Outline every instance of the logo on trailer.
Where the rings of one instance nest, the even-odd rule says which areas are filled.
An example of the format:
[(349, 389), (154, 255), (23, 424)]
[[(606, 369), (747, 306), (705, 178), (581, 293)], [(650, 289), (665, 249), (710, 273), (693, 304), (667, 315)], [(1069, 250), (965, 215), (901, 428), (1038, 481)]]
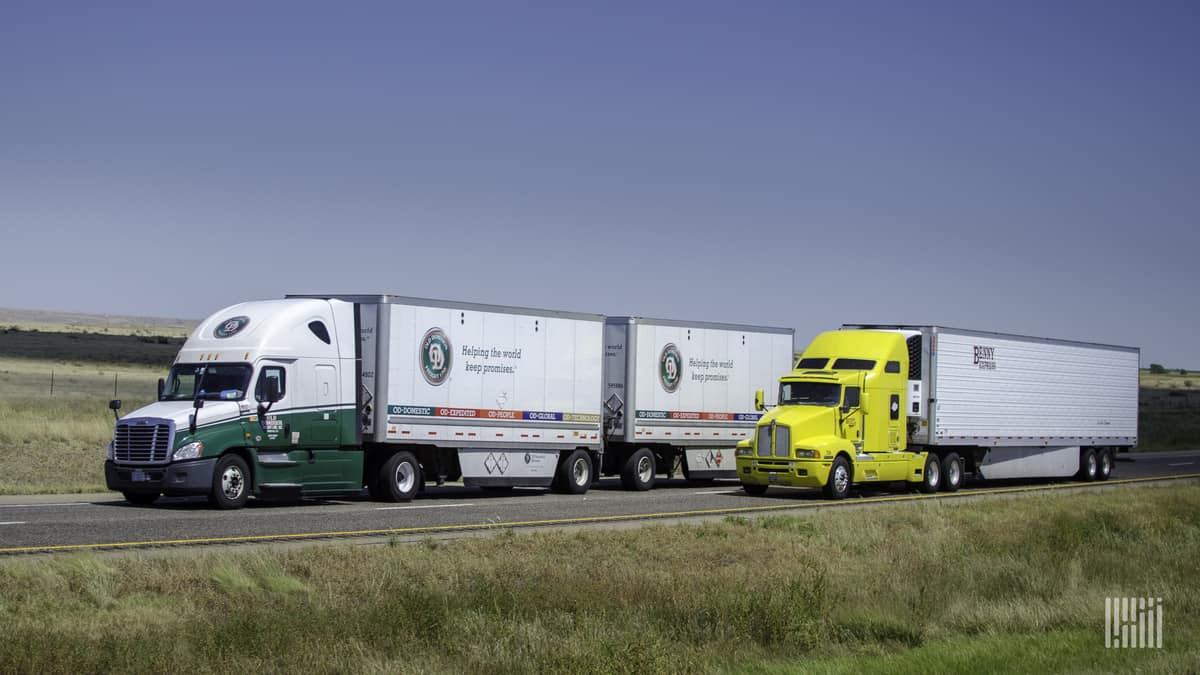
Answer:
[(973, 365), (975, 365), (981, 370), (997, 370), (996, 357), (995, 353), (997, 349), (993, 346), (987, 346), (975, 345), (973, 348), (974, 356)]
[(425, 333), (420, 343), (419, 350), (419, 357), (421, 374), (428, 383), (435, 386), (442, 384), (448, 378), (452, 363), (451, 357), (452, 353), (450, 342), (442, 329), (435, 327)]
[(660, 356), (660, 382), (667, 393), (673, 393), (678, 389), (682, 376), (682, 358), (678, 347), (672, 343), (668, 343), (663, 349)]
[(249, 317), (243, 316), (238, 316), (226, 320), (220, 323), (213, 332), (213, 336), (219, 339), (228, 338), (242, 331), (250, 322)]

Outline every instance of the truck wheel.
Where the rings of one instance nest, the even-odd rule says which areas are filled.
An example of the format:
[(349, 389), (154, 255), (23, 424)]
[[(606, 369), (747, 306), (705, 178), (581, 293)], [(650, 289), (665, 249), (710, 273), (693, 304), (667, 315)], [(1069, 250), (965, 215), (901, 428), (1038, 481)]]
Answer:
[(748, 495), (755, 496), (760, 496), (766, 493), (768, 486), (759, 484), (743, 483), (742, 486), (744, 490)]
[(927, 454), (925, 465), (923, 471), (920, 489), (923, 493), (929, 494), (936, 493), (941, 486), (941, 465), (939, 459), (936, 454), (931, 452)]
[(240, 456), (233, 454), (225, 454), (217, 461), (214, 471), (212, 488), (208, 496), (209, 504), (220, 509), (237, 509), (243, 507), (247, 500), (249, 495), (248, 485), (249, 473), (246, 463)]
[(159, 497), (161, 493), (132, 492), (126, 491), (122, 493), (124, 497), (130, 504), (137, 505), (149, 505), (154, 503)]
[(640, 448), (629, 457), (622, 468), (621, 477), (623, 487), (627, 490), (645, 491), (650, 489), (654, 486), (656, 470), (654, 454), (647, 448)]
[(826, 498), (838, 500), (846, 498), (849, 494), (852, 482), (852, 474), (850, 464), (844, 456), (838, 456), (834, 461), (826, 484), (823, 489), (823, 493)]
[(583, 494), (588, 490), (592, 482), (592, 463), (586, 450), (578, 449), (568, 455), (558, 468), (555, 482), (557, 491), (568, 494)]
[(1087, 448), (1081, 451), (1080, 469), (1077, 476), (1078, 480), (1086, 482), (1094, 481), (1098, 473), (1098, 465), (1097, 456), (1095, 450), (1091, 448)]
[(1098, 456), (1097, 480), (1104, 481), (1109, 479), (1112, 473), (1114, 466), (1113, 456), (1111, 450), (1101, 450)]
[(411, 501), (419, 490), (421, 482), (421, 473), (419, 464), (413, 455), (407, 451), (401, 451), (394, 454), (383, 463), (378, 479), (380, 492), (384, 499), (395, 502), (404, 502)]
[(947, 454), (942, 460), (942, 489), (947, 492), (957, 492), (962, 485), (963, 477), (963, 472), (961, 459), (958, 454), (953, 452)]

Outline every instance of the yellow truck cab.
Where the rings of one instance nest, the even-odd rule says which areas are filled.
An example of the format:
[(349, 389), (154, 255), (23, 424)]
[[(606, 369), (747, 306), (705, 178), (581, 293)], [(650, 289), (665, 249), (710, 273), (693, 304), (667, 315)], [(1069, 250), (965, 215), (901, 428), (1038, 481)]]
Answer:
[[(848, 326), (818, 335), (800, 355), (793, 370), (780, 379), (778, 405), (760, 417), (753, 437), (737, 444), (735, 469), (746, 493), (760, 496), (772, 485), (821, 488), (829, 499), (845, 498), (854, 484), (903, 481), (919, 485), (924, 492), (957, 491), (967, 475), (980, 479), (1074, 476), (1082, 480), (1107, 480), (1118, 448), (1136, 445), (1139, 350), (1134, 348), (917, 325)], [(761, 392), (757, 394), (756, 407), (763, 411)]]
[[(909, 371), (909, 358), (904, 334), (874, 331), (833, 331), (821, 334), (805, 349), (794, 370), (780, 380), (779, 405), (761, 418), (753, 438), (737, 446), (737, 473), (747, 493), (760, 495), (771, 485), (824, 488), (825, 496), (837, 499), (847, 496), (852, 482), (897, 481), (923, 482), (927, 471), (925, 453), (907, 450), (906, 416), (903, 407)], [(961, 482), (961, 465), (956, 461), (946, 488), (955, 490)], [(935, 458), (927, 472), (933, 477), (932, 490), (940, 485), (940, 467)]]

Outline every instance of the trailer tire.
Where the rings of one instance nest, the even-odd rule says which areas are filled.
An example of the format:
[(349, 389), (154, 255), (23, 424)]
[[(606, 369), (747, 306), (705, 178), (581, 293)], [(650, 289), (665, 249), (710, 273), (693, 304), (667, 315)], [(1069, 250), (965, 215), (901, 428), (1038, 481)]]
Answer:
[(399, 451), (394, 454), (383, 463), (378, 476), (379, 490), (384, 499), (395, 502), (407, 502), (413, 499), (421, 487), (421, 469), (415, 457), (409, 451)]
[(630, 455), (622, 467), (621, 478), (623, 488), (627, 490), (644, 491), (651, 489), (655, 485), (656, 464), (653, 452), (648, 448), (640, 448)]
[(1093, 448), (1086, 448), (1081, 451), (1080, 468), (1077, 477), (1079, 481), (1090, 482), (1096, 480), (1098, 472), (1098, 463), (1096, 453)]
[(768, 486), (759, 484), (747, 483), (743, 483), (742, 486), (744, 490), (748, 495), (755, 496), (760, 496), (766, 493)]
[(845, 456), (839, 455), (832, 464), (827, 482), (823, 489), (824, 496), (829, 499), (840, 500), (846, 498), (849, 494), (852, 483), (852, 470), (849, 462)]
[(941, 487), (942, 480), (941, 463), (939, 457), (934, 453), (928, 452), (922, 474), (922, 480), (920, 486), (921, 493), (929, 494), (936, 493)]
[(130, 504), (137, 505), (152, 505), (159, 497), (161, 493), (155, 492), (134, 492), (126, 491), (122, 493), (124, 497)]
[(593, 476), (593, 469), (591, 460), (587, 450), (577, 449), (567, 456), (565, 460), (560, 463), (556, 473), (555, 487), (556, 491), (567, 494), (585, 494), (591, 485)]
[(947, 492), (956, 492), (961, 488), (963, 481), (963, 472), (962, 461), (958, 454), (951, 452), (946, 455), (942, 460), (942, 484), (941, 489)]
[(227, 454), (220, 457), (215, 466), (213, 474), (213, 481), (208, 498), (209, 504), (219, 509), (238, 509), (244, 507), (249, 495), (249, 472), (246, 462), (239, 456), (235, 454)]
[(1098, 456), (1097, 474), (1096, 478), (1100, 481), (1105, 481), (1110, 478), (1114, 467), (1113, 451), (1107, 450), (1101, 450)]

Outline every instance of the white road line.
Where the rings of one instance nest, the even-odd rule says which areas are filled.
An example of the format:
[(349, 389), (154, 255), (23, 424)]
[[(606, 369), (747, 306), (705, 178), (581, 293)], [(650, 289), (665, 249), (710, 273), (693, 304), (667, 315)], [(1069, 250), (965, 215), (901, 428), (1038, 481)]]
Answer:
[(43, 503), (31, 504), (6, 504), (0, 505), (0, 508), (28, 508), (49, 507), (78, 506), (89, 505), (89, 502), (75, 502), (73, 503), (65, 503), (47, 504)]
[(23, 525), (27, 523), (24, 521), (9, 521), (7, 522), (0, 522), (0, 526), (9, 525)]
[(377, 507), (376, 510), (396, 510), (419, 509), (429, 509), (442, 508), (463, 507), (474, 506), (474, 503), (457, 503), (455, 504), (420, 505), (408, 506), (384, 507)]
[(698, 495), (723, 494), (736, 494), (742, 491), (739, 489), (727, 489), (723, 490), (705, 491), (691, 493)]
[(1170, 467), (1175, 467), (1188, 466), (1196, 464), (1196, 462), (1185, 462), (1181, 463), (1173, 463), (1167, 465)]

